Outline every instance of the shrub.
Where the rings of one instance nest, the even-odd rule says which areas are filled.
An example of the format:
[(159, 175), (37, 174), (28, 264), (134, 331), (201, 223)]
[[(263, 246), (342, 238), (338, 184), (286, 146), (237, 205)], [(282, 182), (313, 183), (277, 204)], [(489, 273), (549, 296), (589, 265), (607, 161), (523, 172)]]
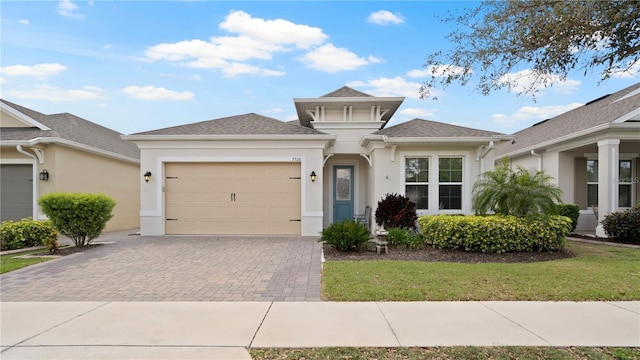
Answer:
[(388, 230), (387, 238), (386, 239), (389, 245), (408, 248), (413, 250), (421, 248), (423, 245), (423, 240), (421, 235), (414, 230), (407, 228), (393, 228)]
[(503, 215), (513, 215), (521, 217), (525, 217), (539, 214), (552, 215), (556, 209), (556, 202), (560, 202), (562, 190), (552, 183), (552, 178), (541, 171), (533, 171), (519, 167), (514, 171), (509, 166), (509, 162), (505, 157), (501, 164), (497, 166), (494, 171), (488, 171), (482, 174), (480, 179), (474, 184), (473, 189), (472, 207), (476, 214), (488, 214), (493, 213)]
[(620, 241), (640, 244), (640, 205), (636, 205), (634, 208), (608, 214), (607, 214), (602, 221), (603, 227), (607, 235), (615, 238)]
[(460, 249), (474, 252), (493, 253), (516, 252), (549, 251), (562, 250), (565, 245), (565, 237), (571, 230), (571, 220), (565, 216), (553, 215), (532, 219), (510, 216), (497, 215), (493, 216), (470, 216), (456, 217), (439, 215), (437, 216), (424, 216), (420, 218), (419, 223), (427, 244), (432, 244), (435, 248), (448, 249)]
[(370, 232), (364, 225), (351, 219), (347, 219), (340, 222), (333, 223), (326, 229), (322, 230), (322, 235), (319, 241), (321, 241), (333, 246), (340, 251), (351, 251), (358, 250), (370, 239)]
[(107, 221), (114, 215), (111, 212), (116, 203), (112, 198), (102, 194), (70, 193), (52, 193), (42, 196), (38, 201), (42, 210), (51, 220), (54, 227), (61, 233), (71, 238), (77, 247), (82, 247), (90, 244), (92, 240), (99, 236), (106, 225)]
[(417, 218), (417, 215), (414, 202), (410, 201), (407, 197), (397, 194), (386, 194), (378, 203), (375, 215), (376, 223), (390, 229), (390, 228), (403, 227), (413, 229), (415, 229), (415, 222)]
[(50, 221), (42, 220), (34, 220), (30, 218), (26, 218), (19, 221), (20, 222), (7, 221), (0, 224), (0, 250), (7, 250), (20, 249), (29, 247), (40, 246), (53, 242), (57, 242), (57, 233)]
[(571, 232), (575, 231), (580, 213), (580, 209), (578, 205), (574, 204), (558, 204), (557, 207), (559, 215), (564, 216), (570, 218), (572, 223), (571, 226)]

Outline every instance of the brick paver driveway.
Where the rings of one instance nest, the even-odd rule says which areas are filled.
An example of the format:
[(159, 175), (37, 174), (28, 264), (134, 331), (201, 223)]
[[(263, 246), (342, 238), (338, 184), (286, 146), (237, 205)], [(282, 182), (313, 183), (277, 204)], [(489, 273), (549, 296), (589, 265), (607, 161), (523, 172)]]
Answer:
[(106, 244), (89, 250), (11, 272), (0, 276), (0, 300), (5, 301), (289, 301), (320, 300), (321, 244), (311, 237), (177, 236), (144, 237), (122, 233), (108, 235), (95, 240)]

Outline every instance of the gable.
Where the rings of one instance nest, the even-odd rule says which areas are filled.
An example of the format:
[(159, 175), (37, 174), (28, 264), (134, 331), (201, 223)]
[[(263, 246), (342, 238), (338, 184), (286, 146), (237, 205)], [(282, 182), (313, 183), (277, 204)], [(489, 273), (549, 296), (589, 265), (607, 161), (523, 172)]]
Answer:
[(2, 100), (0, 103), (0, 113), (2, 114), (1, 118), (0, 127), (5, 128), (36, 128), (42, 130), (49, 130), (51, 129), (39, 122), (28, 114), (24, 112), (22, 107), (16, 105)]

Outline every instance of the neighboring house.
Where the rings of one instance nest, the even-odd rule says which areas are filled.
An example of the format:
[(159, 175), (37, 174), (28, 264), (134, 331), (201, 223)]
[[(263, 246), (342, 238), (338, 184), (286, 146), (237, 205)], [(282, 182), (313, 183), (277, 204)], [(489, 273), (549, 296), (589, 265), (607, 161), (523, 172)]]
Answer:
[(120, 138), (121, 134), (68, 113), (47, 115), (29, 109), (4, 100), (0, 100), (0, 221), (17, 220), (27, 217), (38, 219), (47, 218), (40, 212), (37, 200), (40, 196), (52, 192), (76, 192), (103, 193), (115, 199), (114, 217), (108, 222), (105, 230), (110, 231), (115, 230), (134, 229), (139, 227), (140, 182), (144, 181), (140, 175), (139, 158), (139, 151), (135, 145)]
[(373, 217), (378, 201), (388, 193), (405, 194), (416, 203), (419, 214), (456, 213), (471, 213), (471, 189), (480, 173), (494, 168), (494, 146), (512, 137), (497, 133), (418, 119), (386, 128), (387, 124), (403, 101), (402, 97), (374, 97), (344, 86), (333, 92), (317, 98), (295, 98), (294, 102), (299, 121), (285, 122), (252, 113), (128, 135), (122, 138), (136, 143), (141, 151), (141, 173), (150, 172), (149, 182), (141, 182), (141, 202), (140, 223), (142, 235), (184, 234), (288, 234), (316, 236), (331, 223), (363, 213), (367, 205), (372, 208), (370, 224), (376, 223)]
[(556, 184), (564, 191), (563, 199), (564, 203), (576, 203), (581, 209), (577, 230), (595, 231), (598, 236), (606, 236), (600, 223), (606, 214), (632, 207), (640, 198), (640, 83), (617, 92), (592, 101), (580, 107), (555, 117), (541, 122), (514, 134), (513, 140), (502, 144), (496, 149), (496, 159), (507, 156), (512, 164), (544, 171), (555, 179)]

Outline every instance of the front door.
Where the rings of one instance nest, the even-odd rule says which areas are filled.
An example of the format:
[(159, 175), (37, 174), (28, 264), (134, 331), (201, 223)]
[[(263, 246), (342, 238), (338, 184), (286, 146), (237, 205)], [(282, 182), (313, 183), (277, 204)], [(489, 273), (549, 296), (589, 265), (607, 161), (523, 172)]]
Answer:
[(347, 219), (351, 219), (353, 216), (354, 201), (353, 196), (354, 181), (353, 176), (354, 170), (354, 166), (334, 166), (334, 183), (333, 200), (334, 204), (333, 219), (333, 223)]

